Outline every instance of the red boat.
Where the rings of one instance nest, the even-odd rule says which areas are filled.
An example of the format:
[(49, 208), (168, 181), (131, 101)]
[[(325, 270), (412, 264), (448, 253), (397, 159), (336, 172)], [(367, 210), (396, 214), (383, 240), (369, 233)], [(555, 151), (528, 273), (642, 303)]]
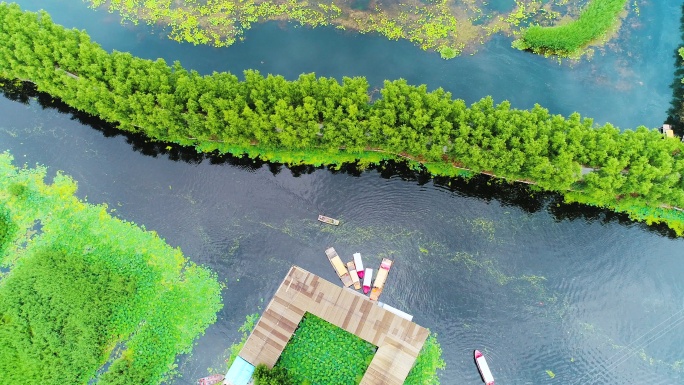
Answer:
[(200, 378), (197, 383), (199, 385), (214, 385), (224, 380), (224, 375), (222, 374), (216, 374), (201, 378)]
[(474, 355), (475, 361), (481, 376), (486, 385), (494, 385), (494, 379), (483, 354), (479, 350), (475, 350)]

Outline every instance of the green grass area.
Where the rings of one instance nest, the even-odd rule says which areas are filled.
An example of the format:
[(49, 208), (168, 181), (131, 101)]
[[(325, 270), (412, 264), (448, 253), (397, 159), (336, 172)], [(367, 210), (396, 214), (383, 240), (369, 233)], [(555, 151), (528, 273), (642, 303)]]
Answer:
[[(220, 285), (212, 272), (187, 260), (180, 251), (169, 246), (153, 232), (110, 216), (108, 207), (84, 203), (74, 196), (77, 186), (71, 178), (58, 173), (50, 184), (44, 182), (46, 171), (44, 167), (16, 168), (9, 153), (0, 155), (0, 196), (4, 209), (5, 230), (7, 248), (1, 256), (2, 265), (10, 270), (0, 278), (0, 383), (56, 384), (87, 384), (95, 379), (100, 385), (158, 384), (174, 376), (177, 355), (190, 352), (194, 341), (216, 318), (216, 312), (221, 308)], [(40, 223), (40, 232), (33, 230), (36, 223)]]
[(275, 366), (285, 368), (296, 384), (309, 383), (313, 385), (354, 385), (359, 383), (372, 359), (376, 351), (377, 347), (346, 331), (308, 312), (303, 318), (281, 355)]
[(514, 42), (514, 47), (546, 55), (555, 55), (563, 57), (574, 57), (579, 56), (584, 48), (611, 33), (620, 23), (620, 15), (625, 9), (628, 0), (592, 0), (581, 13), (577, 20), (564, 25), (544, 27), (538, 25), (532, 26), (525, 30), (521, 39)]
[(5, 206), (0, 205), (0, 260), (2, 260), (2, 256), (9, 245), (11, 240), (16, 233), (17, 227), (15, 223), (11, 219), (9, 210)]

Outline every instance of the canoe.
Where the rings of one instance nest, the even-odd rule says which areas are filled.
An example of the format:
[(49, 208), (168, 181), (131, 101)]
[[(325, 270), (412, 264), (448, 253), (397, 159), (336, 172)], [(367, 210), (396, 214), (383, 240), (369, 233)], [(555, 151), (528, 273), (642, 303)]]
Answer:
[(363, 281), (363, 290), (364, 294), (368, 294), (371, 288), (371, 282), (373, 273), (373, 269), (371, 268), (366, 268), (365, 271)]
[(324, 223), (330, 224), (336, 226), (340, 224), (340, 221), (336, 219), (331, 218), (323, 215), (318, 215), (318, 220)]
[(355, 289), (357, 290), (361, 289), (361, 285), (359, 277), (356, 269), (355, 264), (353, 261), (351, 261), (347, 263), (347, 267), (352, 281)]
[(353, 253), (354, 263), (359, 277), (361, 280), (364, 276), (364, 268), (362, 260), (361, 255), (360, 253)]
[(200, 378), (197, 383), (199, 385), (214, 385), (224, 380), (224, 375), (222, 374), (216, 374), (201, 378)]
[(383, 258), (379, 269), (373, 284), (373, 287), (370, 296), (370, 300), (377, 301), (382, 292), (390, 269), (392, 265), (392, 260), (385, 258)]
[(494, 385), (494, 379), (483, 354), (478, 350), (474, 350), (474, 356), (476, 364), (481, 376), (483, 381), (487, 385)]
[(335, 270), (338, 276), (341, 280), (345, 288), (353, 284), (352, 280), (346, 267), (341, 260), (339, 256), (333, 247), (329, 247), (325, 252), (331, 264)]

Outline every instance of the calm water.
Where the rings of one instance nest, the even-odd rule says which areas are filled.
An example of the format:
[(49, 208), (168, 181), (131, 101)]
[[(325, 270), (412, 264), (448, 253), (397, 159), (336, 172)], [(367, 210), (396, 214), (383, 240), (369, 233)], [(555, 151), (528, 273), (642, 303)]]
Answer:
[[(177, 161), (178, 153), (146, 155), (149, 151), (121, 136), (109, 137), (52, 109), (44, 110), (35, 101), (25, 105), (2, 98), (0, 104), (0, 147), (12, 151), (18, 163), (51, 165), (51, 170), (62, 170), (79, 181), (79, 195), (95, 203), (106, 202), (118, 216), (153, 229), (195, 261), (211, 266), (227, 284), (220, 318), (198, 342), (192, 356), (181, 358), (179, 384), (191, 384), (211, 367), (219, 369), (245, 315), (261, 311), (290, 266), (295, 263), (336, 283), (337, 279), (322, 251), (332, 244), (345, 259), (360, 251), (371, 266), (387, 255), (396, 260), (382, 300), (415, 315), (415, 321), (438, 333), (447, 365), (441, 384), (481, 384), (472, 359), (473, 348), (484, 350), (498, 384), (684, 384), (684, 352), (684, 260), (683, 243), (642, 226), (611, 219), (607, 213), (556, 206), (547, 199), (529, 199), (524, 191), (457, 182), (452, 188), (429, 181), (424, 183), (389, 172), (367, 171), (358, 176), (321, 169), (308, 174), (282, 167), (226, 159)], [(322, 30), (282, 28), (274, 24), (253, 29), (244, 44), (222, 50), (171, 43), (147, 28), (121, 27), (114, 15), (87, 10), (81, 3), (50, 4), (55, 21), (87, 30), (104, 48), (130, 51), (139, 56), (176, 60), (204, 72), (256, 68), (290, 77), (309, 70), (325, 76), (366, 75), (375, 86), (384, 78), (404, 77), (411, 82), (446, 87), (468, 102), (489, 94), (523, 108), (538, 102), (558, 113), (578, 112), (628, 128), (640, 124), (658, 126), (665, 118), (669, 102), (681, 4), (642, 4), (639, 26), (629, 30), (614, 51), (571, 67), (510, 50), (506, 39), (496, 39), (474, 56), (444, 62), (405, 43)], [(320, 211), (341, 219), (344, 224), (336, 228), (319, 225), (314, 218)], [(37, 3), (23, 2), (28, 9), (37, 9)]]

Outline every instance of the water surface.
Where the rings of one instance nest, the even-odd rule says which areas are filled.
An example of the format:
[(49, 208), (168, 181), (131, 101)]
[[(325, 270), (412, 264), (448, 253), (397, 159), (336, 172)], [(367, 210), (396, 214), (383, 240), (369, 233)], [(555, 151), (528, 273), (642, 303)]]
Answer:
[[(221, 368), (228, 346), (239, 337), (237, 330), (247, 314), (261, 311), (291, 265), (296, 264), (331, 281), (338, 281), (322, 251), (333, 245), (345, 260), (360, 251), (371, 266), (385, 257), (396, 259), (382, 301), (415, 315), (415, 321), (438, 334), (447, 364), (441, 383), (447, 385), (481, 383), (472, 360), (472, 349), (483, 350), (499, 384), (671, 384), (683, 382), (684, 298), (682, 241), (597, 211), (580, 208), (574, 220), (553, 213), (576, 210), (527, 197), (524, 190), (514, 198), (515, 191), (484, 185), (454, 188), (428, 181), (417, 181), (392, 172), (370, 171), (355, 175), (321, 169), (308, 173), (283, 167), (227, 158), (209, 160), (174, 152), (157, 154), (121, 136), (109, 137), (54, 110), (43, 110), (35, 100), (26, 105), (2, 98), (0, 104), (0, 149), (10, 149), (18, 163), (44, 164), (73, 176), (79, 183), (79, 195), (92, 203), (107, 203), (115, 215), (151, 228), (195, 261), (211, 267), (227, 285), (219, 319), (198, 342), (192, 355), (179, 360), (181, 376), (173, 384), (192, 384), (210, 368)], [(495, 39), (475, 56), (446, 61), (401, 42), (388, 42), (378, 36), (358, 36), (325, 29), (313, 30), (269, 24), (251, 30), (245, 42), (223, 50), (182, 45), (160, 38), (159, 33), (146, 27), (120, 26), (114, 15), (89, 10), (81, 3), (22, 2), (27, 8), (52, 7), (55, 21), (87, 30), (104, 48), (126, 51), (148, 58), (162, 57), (205, 72), (255, 68), (293, 78), (299, 73), (312, 71), (325, 76), (366, 75), (375, 87), (384, 79), (403, 77), (412, 82), (444, 87), (470, 102), (489, 93), (524, 109), (537, 102), (563, 115), (574, 111), (625, 127), (661, 124), (668, 108), (681, 4), (642, 4), (639, 26), (627, 31), (614, 50), (572, 67), (509, 49), (507, 39)], [(319, 224), (315, 219), (320, 212), (343, 220), (339, 228)]]

